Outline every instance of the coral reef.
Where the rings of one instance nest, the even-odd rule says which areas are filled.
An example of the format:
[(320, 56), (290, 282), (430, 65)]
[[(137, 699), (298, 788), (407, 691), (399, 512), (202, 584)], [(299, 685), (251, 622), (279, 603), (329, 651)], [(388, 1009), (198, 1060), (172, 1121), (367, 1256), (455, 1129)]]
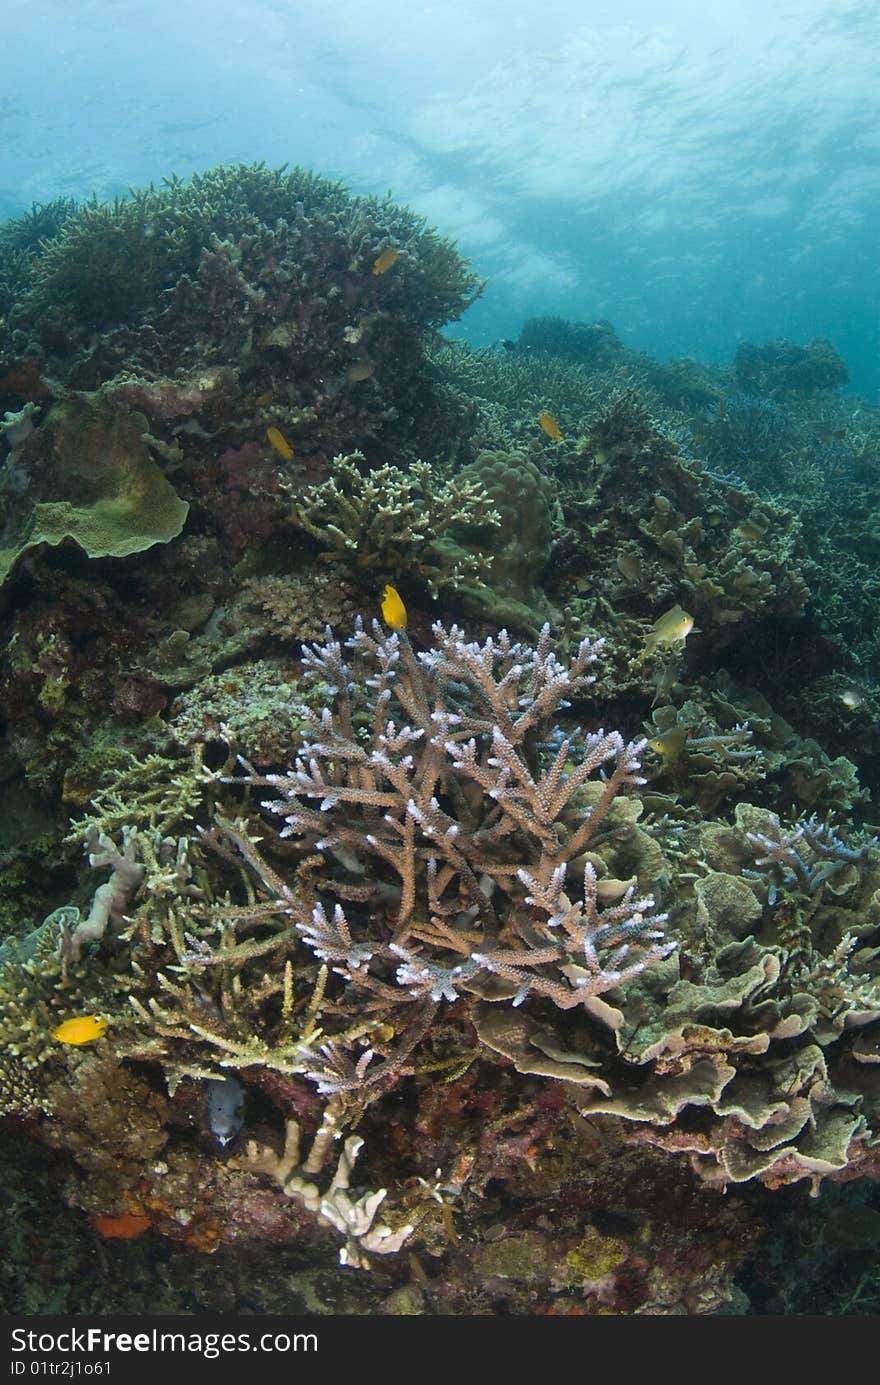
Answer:
[(759, 346), (743, 342), (737, 349), (733, 364), (734, 373), (745, 391), (762, 395), (791, 393), (807, 396), (838, 388), (848, 383), (849, 375), (845, 362), (829, 341), (822, 337), (816, 337), (805, 348), (781, 338)]
[[(347, 994), (361, 993), (368, 1011), (385, 1001), (392, 1013), (414, 1011), (417, 1019), (404, 1023), (407, 1045), (371, 1068), (374, 1046), (352, 1063), (334, 1042), (320, 1048), (327, 1067), (318, 1084), (321, 1091), (345, 1091), (354, 1085), (364, 1091), (408, 1059), (426, 1002), (457, 1001), (460, 988), (512, 998), (515, 1007), (533, 993), (564, 1009), (585, 1003), (669, 954), (652, 916), (653, 899), (634, 900), (635, 886), (602, 892), (591, 852), (621, 788), (639, 783), (641, 741), (626, 745), (618, 733), (599, 733), (575, 743), (565, 738), (547, 765), (540, 765), (536, 747), (561, 700), (584, 689), (596, 651), (585, 640), (568, 669), (551, 652), (547, 625), (535, 649), (512, 643), (505, 634), (480, 646), (436, 624), (434, 648), (416, 658), (406, 638), (355, 627), (350, 666), (338, 641), (308, 652), (308, 675), (338, 690), (335, 708), (309, 714), (309, 730), (294, 772), (257, 781), (283, 793), (267, 805), (284, 818), (283, 836), (294, 839), (313, 862), (299, 897), (283, 891), (295, 927), (315, 954), (348, 982)], [(584, 885), (572, 901), (565, 892), (567, 872), (580, 863)], [(340, 861), (344, 874), (338, 879), (315, 868), (315, 855)], [(345, 913), (348, 899), (373, 925), (364, 935)], [(390, 915), (384, 934), (375, 926), (383, 905)], [(357, 725), (371, 728), (370, 742), (354, 733)]]
[[(35, 1248), (24, 1166), (57, 1209), (64, 1282), (34, 1253), (34, 1273), (0, 1271), (19, 1302), (100, 1312), (106, 1286), (75, 1283), (82, 1257), (161, 1276), (150, 1310), (704, 1314), (803, 1305), (780, 1265), (796, 1241), (805, 1284), (839, 1259), (812, 1228), (871, 1211), (878, 1177), (880, 994), (877, 510), (880, 505), (880, 410), (839, 394), (847, 369), (829, 342), (743, 344), (728, 369), (628, 351), (610, 324), (531, 318), (517, 339), (476, 351), (438, 336), (482, 287), (453, 246), (389, 200), (363, 199), (312, 173), (234, 165), (102, 204), (50, 203), (0, 229), (0, 489), (4, 503), (0, 765), (0, 1147), (16, 1206), (7, 1233), (13, 1256)], [(852, 1280), (822, 1301), (856, 1312), (877, 1300), (863, 1239)], [(387, 580), (406, 601), (408, 634), (373, 623)], [(87, 1043), (64, 1043), (59, 1026), (91, 1015), (101, 1021)], [(245, 1292), (246, 1267), (274, 1268)]]
[(527, 318), (520, 330), (519, 336), (512, 346), (519, 353), (542, 353), (575, 364), (595, 368), (607, 368), (618, 363), (624, 354), (624, 349), (611, 323), (603, 320), (592, 323), (572, 323), (557, 317)]
[[(65, 210), (25, 272), (16, 260), (16, 296), (0, 340), (0, 375), (31, 360), (58, 384), (92, 390), (118, 377), (154, 423), (171, 412), (164, 398), (196, 384), (201, 371), (226, 367), (239, 390), (275, 396), (265, 420), (288, 430), (295, 445), (320, 431), (325, 456), (363, 444), (399, 412), (413, 413), (425, 333), (460, 314), (482, 287), (452, 245), (390, 199), (352, 198), (341, 185), (301, 169), (273, 170), (254, 164), (214, 168), (184, 182), (176, 177), (108, 204), (93, 202)], [(385, 274), (371, 273), (378, 255), (390, 245), (399, 253)], [(10, 242), (29, 238), (22, 224), (8, 234)]]
[[(357, 624), (346, 651), (337, 640), (303, 649), (304, 686), (333, 697), (322, 712), (304, 705), (301, 754), (288, 773), (217, 776), (192, 767), (207, 795), (274, 792), (263, 806), (283, 827), (268, 837), (255, 816), (233, 820), (215, 805), (211, 824), (193, 839), (171, 837), (147, 765), (118, 845), (109, 834), (123, 807), (119, 786), (83, 825), (91, 866), (112, 870), (87, 910), (61, 909), (4, 959), (4, 1014), (10, 1051), (23, 1057), (30, 1085), (23, 1097), (11, 1082), (3, 1099), (54, 1113), (52, 1130), (90, 1181), (85, 1206), (121, 1216), (129, 1188), (162, 1228), (169, 1173), (147, 1176), (145, 1154), (116, 1149), (116, 1121), (130, 1127), (115, 1071), (163, 1071), (168, 1095), (150, 1085), (164, 1164), (200, 1189), (190, 1217), (192, 1243), (206, 1247), (245, 1233), (244, 1189), (268, 1174), (283, 1201), (276, 1235), (295, 1235), (305, 1211), (343, 1237), (342, 1263), (358, 1267), (429, 1234), (422, 1212), (389, 1183), (348, 1192), (358, 1139), (344, 1132), (407, 1079), (425, 1094), (428, 1074), (473, 1071), (472, 1094), (485, 1101), (494, 1087), (488, 1053), (533, 1082), (579, 1144), (597, 1119), (614, 1119), (618, 1141), (683, 1156), (711, 1187), (759, 1180), (772, 1187), (845, 1175), (872, 1164), (871, 1132), (880, 1118), (870, 1076), (880, 1017), (876, 931), (880, 864), (874, 838), (845, 841), (830, 822), (811, 818), (787, 829), (768, 811), (740, 802), (733, 825), (680, 819), (639, 827), (642, 741), (626, 745), (617, 733), (549, 734), (562, 704), (582, 702), (598, 649), (586, 640), (568, 665), (553, 655), (547, 627), (533, 649), (501, 636), (477, 645), (437, 623), (433, 648), (416, 653), (405, 636)], [(222, 1192), (209, 1168), (183, 1174), (169, 1097), (192, 1121), (201, 1084), (222, 1071), (237, 1071), (251, 1102), (264, 1081), (287, 1130), (282, 1150), (255, 1138), (227, 1168)], [(100, 1057), (59, 1054), (47, 1040), (53, 1020), (73, 1004), (108, 1015), (114, 1046)], [(96, 1081), (105, 1093), (107, 1166), (78, 1149), (64, 1101)], [(666, 940), (650, 897), (635, 897), (645, 878), (657, 883), (671, 918)], [(346, 1141), (324, 1193), (318, 1180), (337, 1135)], [(526, 1144), (537, 1149), (547, 1137), (538, 1103)], [(450, 1167), (466, 1157), (469, 1186), (476, 1186), (472, 1154), (450, 1148)], [(230, 1198), (239, 1207), (227, 1230), (217, 1217)], [(396, 1210), (390, 1223), (375, 1219), (386, 1196)], [(298, 1154), (304, 1122), (313, 1137), (308, 1157)], [(589, 1294), (603, 1277), (577, 1271)], [(583, 879), (577, 893), (565, 889), (575, 868)]]

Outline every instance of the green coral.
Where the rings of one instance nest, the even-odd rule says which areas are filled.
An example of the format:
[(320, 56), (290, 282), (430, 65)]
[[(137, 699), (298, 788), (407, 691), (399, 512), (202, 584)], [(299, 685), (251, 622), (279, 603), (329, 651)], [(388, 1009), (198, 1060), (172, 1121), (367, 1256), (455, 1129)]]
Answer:
[(77, 209), (73, 199), (63, 196), (44, 204), (34, 203), (30, 210), (0, 226), (0, 321), (8, 314), (36, 277), (39, 254), (45, 241), (57, 236), (66, 220)]
[(497, 623), (533, 631), (553, 613), (540, 584), (548, 564), (552, 534), (553, 487), (549, 478), (522, 452), (487, 451), (479, 454), (475, 461), (457, 474), (458, 484), (471, 484), (487, 496), (497, 518), (493, 530), (465, 532), (457, 534), (464, 545), (492, 550), (492, 573), (482, 588), (465, 588), (466, 604)]
[(69, 963), (62, 955), (63, 938), (81, 921), (78, 907), (67, 905), (56, 910), (22, 939), (7, 939), (0, 947), (0, 1041), (5, 1059), (0, 1088), (0, 1106), (5, 1106), (8, 1113), (50, 1108), (46, 1085), (64, 1066), (67, 1057), (63, 1046), (53, 1041), (52, 1033), (65, 1018), (90, 1013), (124, 1015), (131, 979), (127, 967), (118, 967), (108, 958)]
[(115, 764), (105, 764), (101, 782), (94, 786), (87, 812), (82, 819), (73, 820), (66, 841), (81, 842), (89, 828), (112, 836), (124, 828), (147, 833), (159, 838), (192, 822), (204, 805), (206, 788), (216, 783), (217, 774), (206, 768), (203, 762), (204, 745), (196, 743), (187, 755), (170, 755), (151, 753), (140, 759), (130, 752), (120, 751)]
[(348, 244), (336, 250), (347, 258), (362, 245), (368, 270), (383, 242), (405, 245), (419, 274), (418, 294), (426, 325), (437, 325), (457, 316), (481, 287), (447, 239), (428, 229), (424, 219), (386, 198), (352, 198), (341, 184), (301, 168), (269, 170), (261, 163), (220, 166), (193, 175), (188, 182), (174, 176), (106, 204), (94, 199), (59, 218), (57, 233), (44, 241), (35, 285), (19, 316), (24, 319), (60, 302), (74, 304), (78, 320), (94, 330), (137, 321), (144, 313), (161, 309), (161, 294), (197, 271), (203, 250), (213, 242), (234, 242), (284, 221), (295, 227), (310, 218), (337, 219)]
[(398, 578), (420, 579), (435, 598), (442, 588), (460, 586), (468, 580), (482, 582), (491, 569), (491, 558), (468, 552), (451, 539), (451, 531), (465, 524), (497, 527), (501, 520), (481, 482), (475, 477), (444, 478), (426, 462), (415, 462), (407, 471), (388, 463), (368, 471), (361, 453), (334, 457), (329, 480), (294, 499), (290, 520), (321, 545), (325, 562), (346, 558), (351, 566)]
[(238, 665), (225, 673), (204, 678), (192, 689), (179, 695), (170, 708), (170, 726), (175, 739), (183, 746), (217, 742), (232, 746), (259, 764), (278, 763), (299, 740), (305, 723), (302, 707), (307, 691), (301, 684), (292, 668), (260, 660)]
[[(124, 557), (172, 539), (180, 533), (190, 506), (179, 498), (150, 455), (142, 436), (147, 432), (147, 420), (140, 414), (112, 410), (95, 397), (75, 396), (54, 407), (43, 425), (29, 436), (16, 453), (5, 484), (8, 505), (0, 552), (0, 583), (6, 579), (21, 555), (41, 544), (55, 546), (70, 538), (91, 557)], [(15, 476), (26, 476), (25, 489), (18, 491)]]
[(817, 336), (804, 347), (782, 338), (772, 340), (760, 346), (744, 341), (737, 349), (734, 361), (734, 374), (743, 389), (756, 395), (775, 396), (789, 393), (807, 397), (826, 391), (837, 389), (848, 383), (849, 375), (845, 362), (829, 340)]
[(591, 1227), (587, 1235), (567, 1253), (566, 1260), (572, 1283), (577, 1284), (605, 1279), (621, 1267), (629, 1257), (630, 1251), (622, 1241), (610, 1236), (603, 1235)]

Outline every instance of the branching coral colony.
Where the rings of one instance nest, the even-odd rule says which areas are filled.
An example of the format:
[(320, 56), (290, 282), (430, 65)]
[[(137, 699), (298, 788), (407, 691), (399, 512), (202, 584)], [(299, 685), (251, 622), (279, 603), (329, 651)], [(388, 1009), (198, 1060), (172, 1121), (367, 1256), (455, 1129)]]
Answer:
[[(300, 1160), (300, 1119), (283, 1102), (287, 1133), (284, 1154), (251, 1138), (229, 1167), (274, 1177), (286, 1197), (344, 1236), (343, 1264), (366, 1265), (369, 1255), (394, 1253), (414, 1229), (410, 1218), (377, 1219), (385, 1188), (349, 1193), (349, 1180), (362, 1140), (349, 1132), (367, 1105), (410, 1073), (462, 1074), (480, 1047), (481, 1029), (469, 1023), (478, 1008), (565, 1016), (578, 1007), (611, 1009), (599, 998), (670, 954), (676, 944), (664, 939), (652, 897), (637, 898), (635, 884), (609, 880), (602, 853), (632, 826), (623, 795), (639, 783), (641, 741), (626, 743), (617, 731), (550, 735), (554, 715), (587, 687), (601, 643), (584, 640), (570, 663), (558, 660), (545, 626), (534, 649), (512, 641), (506, 633), (470, 644), (457, 627), (434, 626), (435, 646), (417, 654), (407, 637), (358, 622), (349, 641), (303, 646), (306, 688), (329, 702), (319, 713), (306, 708), (300, 753), (286, 773), (220, 775), (193, 768), (215, 806), (221, 789), (260, 798), (269, 818), (255, 825), (256, 806), (234, 819), (218, 807), (200, 836), (175, 839), (148, 826), (123, 825), (121, 846), (113, 842), (118, 808), (83, 825), (91, 865), (112, 867), (84, 919), (76, 908), (58, 911), (41, 927), (39, 956), (11, 958), (3, 978), (38, 1018), (41, 1047), (25, 1012), (4, 994), (6, 1036), (22, 1056), (24, 1088), (6, 1073), (6, 1109), (57, 1112), (93, 1069), (54, 1051), (47, 1037), (68, 1009), (96, 1009), (108, 1019), (113, 1044), (104, 1064), (158, 1063), (173, 1094), (182, 1082), (224, 1082), (231, 1097), (241, 1090), (230, 1073), (264, 1074), (291, 1094), (288, 1079), (306, 1077), (326, 1100), (310, 1152)], [(338, 1167), (326, 1190), (318, 1179), (339, 1140)], [(133, 811), (137, 823), (153, 824), (154, 788), (149, 786), (150, 814)], [(317, 1104), (300, 1093), (311, 1125)]]
[(593, 680), (588, 672), (602, 644), (585, 639), (568, 667), (552, 653), (547, 625), (534, 649), (512, 642), (505, 631), (481, 645), (467, 642), (458, 628), (434, 625), (435, 647), (417, 655), (405, 635), (366, 630), (359, 619), (351, 640), (304, 648), (307, 678), (331, 690), (333, 703), (319, 715), (310, 711), (302, 752), (288, 773), (259, 777), (247, 766), (246, 784), (276, 792), (263, 806), (283, 820), (280, 837), (294, 842), (300, 859), (294, 885), (284, 882), (243, 833), (221, 826), (316, 956), (345, 982), (322, 1013), (323, 1039), (301, 1049), (302, 1067), (323, 1093), (377, 1094), (412, 1064), (440, 1002), (457, 1002), (462, 990), (518, 1006), (529, 996), (545, 998), (563, 1010), (585, 1005), (668, 954), (675, 945), (663, 940), (652, 897), (637, 899), (631, 885), (602, 907), (594, 849), (615, 796), (626, 786), (638, 784), (642, 741), (625, 744), (618, 732), (598, 732), (543, 748), (555, 712)]

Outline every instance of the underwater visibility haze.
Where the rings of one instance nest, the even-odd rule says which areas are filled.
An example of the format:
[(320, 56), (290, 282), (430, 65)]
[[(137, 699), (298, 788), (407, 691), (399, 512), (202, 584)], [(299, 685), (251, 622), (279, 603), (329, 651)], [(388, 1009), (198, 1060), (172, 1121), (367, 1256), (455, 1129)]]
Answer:
[(0, 113), (0, 213), (13, 214), (58, 195), (111, 197), (139, 185), (237, 160), (300, 164), (343, 181), (358, 193), (391, 193), (455, 239), (493, 286), (461, 327), (476, 345), (516, 333), (523, 318), (539, 314), (611, 319), (629, 346), (660, 356), (685, 355), (727, 364), (740, 340), (829, 336), (846, 358), (855, 386), (874, 395), (880, 386), (878, 347), (876, 52), (880, 22), (874, 0), (743, 0), (709, 7), (698, 0), (589, 1), (449, 0), (445, 3), (261, 0), (244, 8), (230, 0), (84, 0), (73, 23), (62, 0), (37, 0), (5, 36), (5, 71)]
[(6, 34), (0, 114), (0, 624), (0, 1311), (20, 1314), (869, 1315), (880, 1310), (880, 575), (878, 8), (872, 0), (545, 4), (144, 0), (35, 1)]

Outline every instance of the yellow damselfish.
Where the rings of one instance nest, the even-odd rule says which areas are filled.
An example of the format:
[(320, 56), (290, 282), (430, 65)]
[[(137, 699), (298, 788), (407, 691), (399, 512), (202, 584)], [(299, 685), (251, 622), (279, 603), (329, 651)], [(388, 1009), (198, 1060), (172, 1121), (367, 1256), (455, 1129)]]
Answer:
[(372, 274), (377, 275), (383, 274), (395, 264), (399, 256), (400, 252), (396, 247), (389, 247), (377, 256), (372, 267)]
[(97, 1015), (84, 1016), (71, 1018), (63, 1022), (53, 1031), (52, 1038), (59, 1042), (70, 1045), (80, 1045), (91, 1042), (101, 1037), (107, 1029), (107, 1019)]
[(647, 636), (645, 646), (641, 656), (644, 659), (661, 647), (671, 647), (677, 644), (683, 644), (694, 626), (694, 618), (679, 606), (675, 605), (654, 622), (652, 630)]
[(556, 419), (553, 415), (548, 412), (544, 411), (538, 415), (538, 423), (545, 433), (552, 439), (556, 441), (563, 441), (563, 435)]
[(402, 632), (406, 630), (407, 620), (407, 614), (405, 606), (397, 590), (389, 585), (385, 585), (381, 607), (382, 617), (386, 624), (394, 630)]
[(672, 764), (678, 759), (683, 750), (689, 735), (689, 728), (680, 726), (673, 726), (648, 742), (650, 748), (662, 758), (666, 764)]
[(292, 458), (294, 454), (293, 449), (279, 429), (271, 425), (266, 432), (267, 439), (273, 448), (278, 454), (286, 459)]

